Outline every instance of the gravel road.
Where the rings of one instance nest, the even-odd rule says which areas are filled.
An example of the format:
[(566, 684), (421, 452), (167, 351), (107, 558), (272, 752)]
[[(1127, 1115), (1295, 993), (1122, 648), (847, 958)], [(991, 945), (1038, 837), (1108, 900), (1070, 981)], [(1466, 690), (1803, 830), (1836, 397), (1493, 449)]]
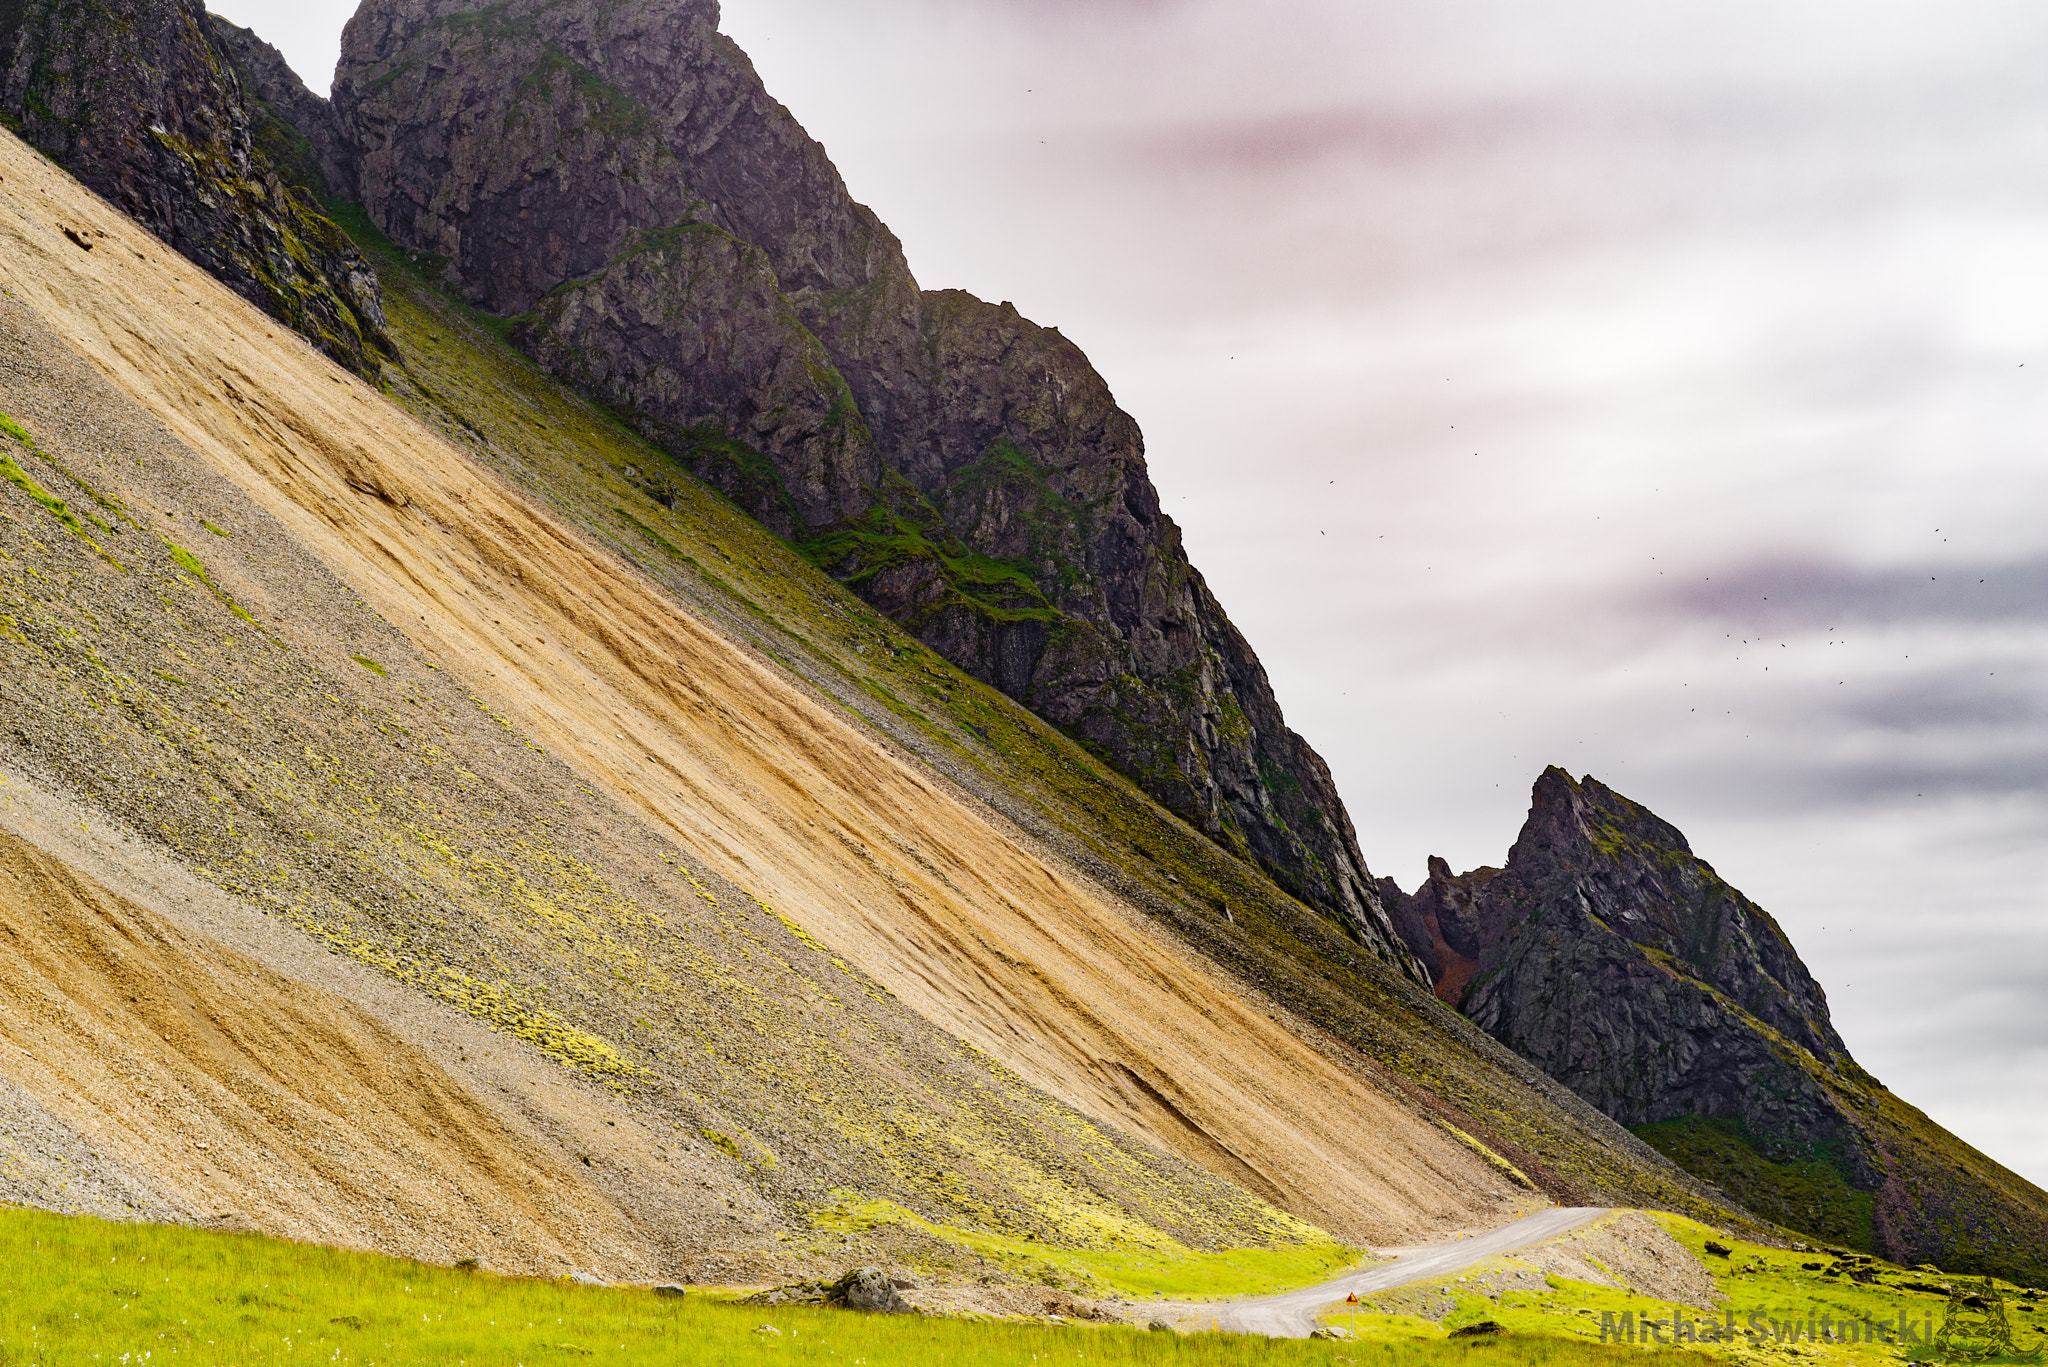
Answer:
[(1536, 1244), (1608, 1213), (1606, 1208), (1552, 1208), (1480, 1235), (1408, 1250), (1390, 1262), (1353, 1272), (1317, 1286), (1273, 1296), (1234, 1302), (1217, 1312), (1218, 1326), (1227, 1331), (1283, 1337), (1306, 1337), (1316, 1326), (1316, 1315), (1330, 1304), (1355, 1293), (1361, 1296), (1416, 1280), (1448, 1274), (1488, 1257)]

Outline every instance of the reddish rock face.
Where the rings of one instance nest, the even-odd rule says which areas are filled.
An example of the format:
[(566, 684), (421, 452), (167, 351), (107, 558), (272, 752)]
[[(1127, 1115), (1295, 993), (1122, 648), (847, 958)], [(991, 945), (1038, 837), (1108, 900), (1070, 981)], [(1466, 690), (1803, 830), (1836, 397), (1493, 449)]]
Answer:
[[(1258, 661), (1189, 564), (1147, 474), (1140, 432), (1081, 352), (1057, 332), (959, 291), (921, 291), (893, 235), (847, 192), (829, 158), (766, 91), (706, 0), (514, 0), (481, 8), (465, 0), (369, 0), (348, 25), (333, 101), (350, 174), (373, 221), (479, 308), (515, 319), (514, 340), (551, 371), (611, 406), (692, 475), (714, 486), (944, 655), (1075, 736), (1219, 843), (1257, 859), (1287, 890), (1340, 919), (1373, 950), (1421, 975), (1390, 925), (1324, 763), (1285, 723)], [(642, 475), (657, 497), (665, 475)]]
[(1445, 861), (1433, 855), (1428, 860), (1429, 877), (1412, 897), (1402, 892), (1391, 880), (1381, 879), (1382, 898), (1404, 942), (1431, 972), (1434, 992), (1442, 1000), (1455, 1007), (1473, 976), (1488, 938), (1480, 923), (1479, 898), (1485, 887), (1501, 870), (1485, 866), (1454, 876)]

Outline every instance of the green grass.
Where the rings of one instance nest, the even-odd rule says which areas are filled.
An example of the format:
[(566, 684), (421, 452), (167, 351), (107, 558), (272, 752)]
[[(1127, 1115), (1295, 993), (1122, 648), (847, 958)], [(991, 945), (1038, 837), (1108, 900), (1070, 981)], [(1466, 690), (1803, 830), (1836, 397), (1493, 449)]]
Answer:
[(1318, 1364), (1341, 1360), (1386, 1367), (1474, 1361), (1577, 1366), (1643, 1358), (1636, 1352), (1549, 1338), (1518, 1338), (1473, 1349), (1460, 1344), (1337, 1344), (1206, 1333), (1180, 1336), (1126, 1328), (887, 1316), (805, 1307), (753, 1308), (695, 1293), (679, 1302), (636, 1288), (594, 1288), (456, 1270), (243, 1234), (111, 1222), (0, 1207), (0, 1364), (43, 1365), (330, 1363), (383, 1367), (543, 1367), (592, 1359), (622, 1366), (766, 1363), (919, 1364)]
[[(1655, 1218), (1712, 1271), (1739, 1325), (1751, 1324), (1753, 1316), (1785, 1320), (1802, 1311), (1837, 1319), (1896, 1321), (1903, 1312), (1909, 1321), (1941, 1323), (1948, 1304), (1947, 1292), (1920, 1288), (1962, 1286), (1964, 1279), (1952, 1271), (1911, 1270), (1872, 1259), (1858, 1263), (1874, 1275), (1870, 1284), (1859, 1284), (1845, 1275), (1827, 1276), (1850, 1266), (1832, 1254), (1795, 1252), (1718, 1236), (1711, 1228), (1681, 1217), (1654, 1213)], [(1875, 1363), (1892, 1361), (1901, 1355), (1914, 1360), (1931, 1360), (1932, 1350), (1927, 1345), (1837, 1345), (1825, 1350), (1838, 1361)], [(2041, 1347), (2046, 1312), (2015, 1308), (2028, 1302), (2013, 1299), (2022, 1288), (2010, 1281), (1999, 1285), (2023, 1348)], [(1712, 1237), (1733, 1250), (1727, 1259), (1705, 1254), (1703, 1245)]]

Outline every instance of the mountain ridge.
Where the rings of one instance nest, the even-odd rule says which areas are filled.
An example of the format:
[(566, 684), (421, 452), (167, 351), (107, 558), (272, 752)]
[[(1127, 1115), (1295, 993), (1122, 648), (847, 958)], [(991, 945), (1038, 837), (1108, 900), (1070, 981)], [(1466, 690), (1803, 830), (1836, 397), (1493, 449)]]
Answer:
[(918, 286), (892, 233), (849, 194), (825, 153), (770, 96), (703, 0), (641, 0), (603, 7), (519, 0), (479, 8), (454, 0), (375, 0), (349, 21), (333, 89), (333, 113), (357, 152), (357, 186), (368, 217), (444, 286), (513, 325), (513, 336), (544, 368), (607, 406), (671, 458), (641, 475), (657, 500), (683, 475), (709, 483), (943, 655), (1065, 730), (1211, 838), (1261, 863), (1288, 891), (1341, 920), (1370, 948), (1420, 975), (1392, 931), (1325, 763), (1286, 725), (1263, 670), (1191, 564), (1146, 472), (1141, 434), (1076, 346), (1004, 305)]

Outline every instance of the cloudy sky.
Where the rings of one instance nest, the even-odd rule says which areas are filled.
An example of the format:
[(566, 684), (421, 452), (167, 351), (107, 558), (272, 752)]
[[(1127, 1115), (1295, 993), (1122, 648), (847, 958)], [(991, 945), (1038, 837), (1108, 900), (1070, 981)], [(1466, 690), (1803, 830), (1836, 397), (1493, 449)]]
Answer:
[[(1432, 852), (1463, 868), (1503, 858), (1545, 763), (1596, 775), (1682, 827), (1700, 854), (1783, 921), (1830, 996), (1841, 1032), (1872, 1072), (1997, 1158), (2048, 1183), (2048, 637), (2048, 81), (2048, 11), (2034, 3), (1619, 0), (1115, 0), (727, 0), (724, 26), (905, 244), (921, 282), (1008, 300), (1081, 343), (1146, 430), (1154, 477), (1197, 562), (1266, 662), (1290, 719), (1329, 759), (1374, 868), (1413, 886)], [(317, 89), (325, 84), (348, 7), (237, 0), (218, 7), (280, 43)]]

